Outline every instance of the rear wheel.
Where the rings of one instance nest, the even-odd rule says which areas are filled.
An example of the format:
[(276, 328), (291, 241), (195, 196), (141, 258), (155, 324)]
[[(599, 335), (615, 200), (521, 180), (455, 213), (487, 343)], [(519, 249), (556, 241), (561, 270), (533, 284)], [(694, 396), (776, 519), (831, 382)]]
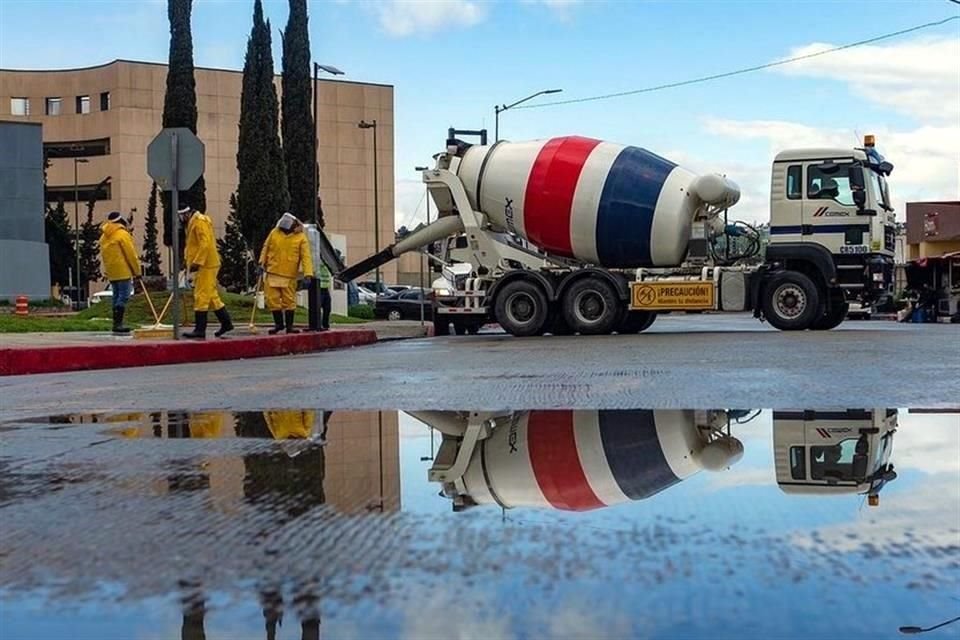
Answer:
[(391, 321), (397, 321), (402, 319), (402, 313), (398, 310), (390, 310), (387, 315), (387, 319)]
[(445, 336), (450, 334), (449, 326), (449, 322), (447, 318), (443, 315), (439, 315), (434, 321), (434, 336)]
[(642, 332), (651, 326), (656, 318), (656, 313), (648, 311), (633, 311), (628, 313), (616, 331), (621, 334), (634, 334)]
[(467, 327), (461, 322), (456, 322), (456, 320), (453, 324), (453, 328), (456, 335), (461, 336), (467, 334)]
[(793, 271), (784, 271), (775, 274), (766, 283), (762, 305), (765, 318), (775, 328), (785, 331), (805, 330), (811, 327), (821, 312), (820, 301), (820, 294), (816, 285), (809, 277), (802, 273)]
[(516, 336), (524, 337), (542, 334), (546, 324), (548, 313), (548, 305), (547, 298), (541, 287), (534, 283), (526, 280), (516, 280), (506, 284), (497, 295), (495, 305), (495, 316), (497, 321), (506, 332)]
[(616, 328), (622, 311), (622, 304), (612, 286), (606, 281), (598, 277), (588, 276), (574, 282), (565, 292), (562, 302), (563, 317), (570, 329), (583, 335), (609, 334)]
[(546, 332), (556, 336), (568, 336), (574, 333), (565, 320), (562, 313), (555, 309), (551, 316), (547, 326)]

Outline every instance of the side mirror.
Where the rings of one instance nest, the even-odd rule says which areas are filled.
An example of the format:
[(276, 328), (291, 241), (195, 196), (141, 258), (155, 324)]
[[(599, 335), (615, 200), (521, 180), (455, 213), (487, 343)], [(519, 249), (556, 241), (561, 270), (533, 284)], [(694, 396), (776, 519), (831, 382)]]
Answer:
[(866, 200), (866, 193), (862, 190), (854, 190), (852, 193), (853, 200), (856, 205), (859, 212), (863, 212), (865, 208)]

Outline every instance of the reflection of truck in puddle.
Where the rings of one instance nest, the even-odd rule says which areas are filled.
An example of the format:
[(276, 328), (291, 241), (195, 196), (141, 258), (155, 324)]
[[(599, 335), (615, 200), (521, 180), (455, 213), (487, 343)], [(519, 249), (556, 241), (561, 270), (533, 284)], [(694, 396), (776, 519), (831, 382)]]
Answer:
[[(702, 470), (721, 471), (735, 464), (743, 455), (743, 444), (731, 433), (748, 412), (719, 410), (537, 410), (513, 412), (464, 412), (442, 411), (411, 412), (413, 417), (442, 433), (442, 442), (427, 477), (443, 485), (443, 494), (451, 499), (455, 511), (482, 504), (496, 504), (504, 508), (539, 507), (581, 511), (647, 498)], [(785, 491), (827, 494), (848, 492), (867, 493), (873, 505), (883, 484), (897, 476), (888, 462), (896, 423), (896, 409), (838, 412), (774, 412), (773, 425), (777, 482)]]
[(840, 411), (773, 411), (774, 451), (778, 486), (786, 493), (827, 494), (857, 493), (867, 495), (871, 507), (879, 503), (879, 493), (883, 486), (897, 477), (890, 460), (893, 438), (898, 422), (897, 409), (853, 409)]

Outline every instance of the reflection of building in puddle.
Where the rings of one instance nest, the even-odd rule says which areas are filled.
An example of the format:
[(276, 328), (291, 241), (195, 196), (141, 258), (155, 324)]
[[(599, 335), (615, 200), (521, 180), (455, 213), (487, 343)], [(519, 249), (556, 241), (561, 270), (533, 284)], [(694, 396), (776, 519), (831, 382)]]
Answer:
[[(442, 442), (427, 477), (441, 484), (455, 512), (475, 505), (496, 504), (503, 508), (536, 507), (584, 511), (647, 498), (703, 470), (723, 471), (743, 456), (743, 445), (736, 437), (736, 426), (752, 419), (760, 412), (736, 410), (607, 410), (592, 411), (536, 410), (513, 412), (411, 412), (412, 416), (442, 433)], [(852, 493), (868, 494), (871, 506), (879, 503), (879, 490), (897, 475), (889, 462), (898, 413), (892, 409), (773, 412), (773, 437), (777, 483), (783, 491), (819, 494)]]
[(396, 411), (325, 412), (320, 410), (271, 410), (261, 412), (162, 412), (71, 417), (72, 423), (99, 423), (115, 425), (113, 432), (127, 438), (203, 439), (215, 438), (226, 439), (239, 438), (275, 441), (278, 446), (237, 454), (198, 450), (191, 451), (191, 457), (169, 473), (166, 483), (158, 483), (154, 488), (159, 493), (166, 491), (209, 490), (211, 503), (216, 509), (229, 510), (240, 500), (262, 504), (289, 504), (294, 516), (322, 503), (341, 511), (372, 510), (389, 512), (400, 510), (398, 415)]

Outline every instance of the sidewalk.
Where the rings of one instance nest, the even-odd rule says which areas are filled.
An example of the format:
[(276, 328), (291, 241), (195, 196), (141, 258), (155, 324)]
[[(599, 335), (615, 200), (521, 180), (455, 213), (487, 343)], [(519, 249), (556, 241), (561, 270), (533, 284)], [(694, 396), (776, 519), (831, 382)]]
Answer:
[(82, 332), (3, 334), (0, 350), (0, 376), (170, 364), (277, 356), (372, 344), (378, 341), (431, 336), (430, 326), (421, 327), (419, 322), (370, 322), (370, 323), (336, 326), (330, 331), (271, 336), (267, 334), (268, 326), (260, 327), (255, 335), (244, 326), (223, 339), (214, 338), (212, 329), (206, 341), (155, 339), (135, 339), (129, 336), (119, 337), (107, 332)]

